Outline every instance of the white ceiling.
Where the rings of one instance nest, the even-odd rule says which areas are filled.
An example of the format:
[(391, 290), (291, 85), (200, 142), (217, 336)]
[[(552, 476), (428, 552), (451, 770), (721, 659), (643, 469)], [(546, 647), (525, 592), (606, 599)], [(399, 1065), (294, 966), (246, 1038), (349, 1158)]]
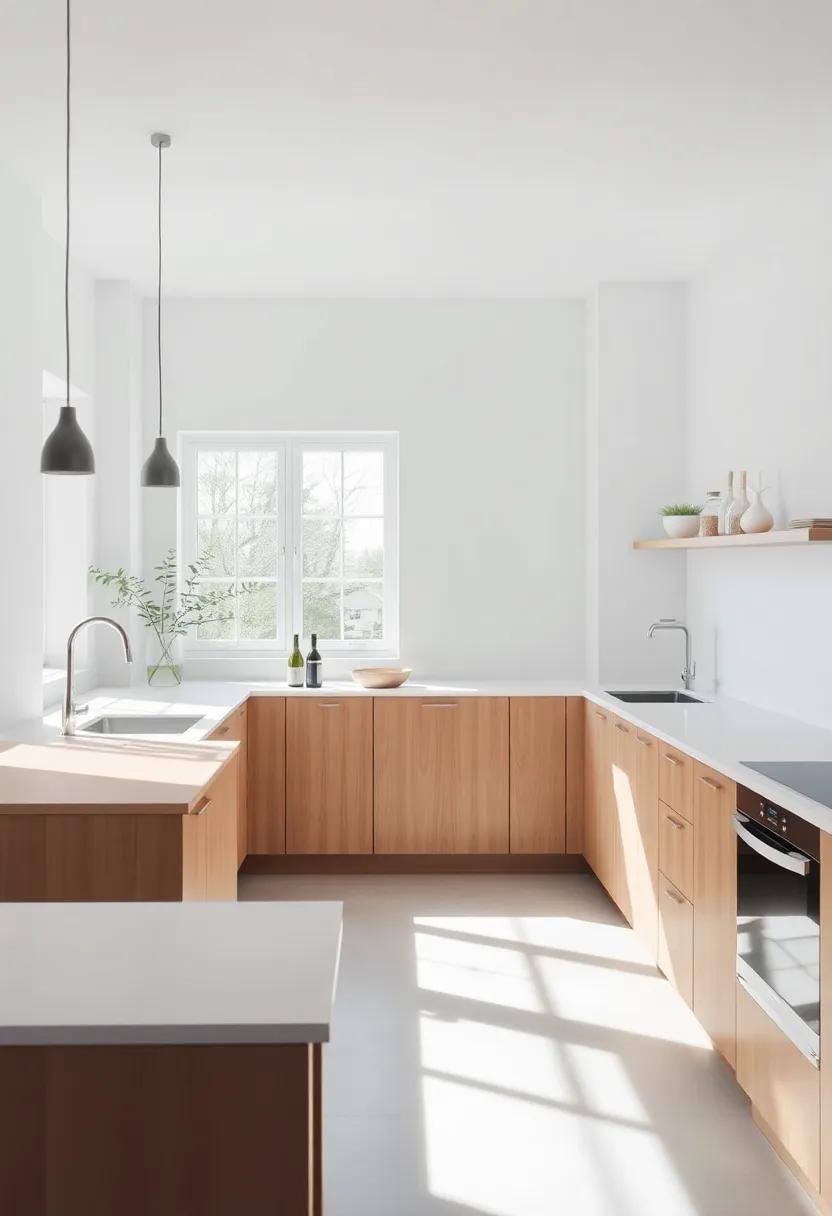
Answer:
[[(827, 0), (220, 0), (74, 0), (74, 250), (97, 275), (131, 278), (147, 292), (153, 290), (156, 161), (147, 136), (154, 128), (171, 131), (174, 145), (166, 155), (166, 280), (171, 293), (201, 295), (545, 295), (582, 292), (598, 278), (650, 278), (690, 274), (752, 223), (826, 213), (832, 200), (832, 4)], [(46, 227), (59, 239), (62, 231), (63, 0), (0, 0), (0, 158), (43, 195)]]

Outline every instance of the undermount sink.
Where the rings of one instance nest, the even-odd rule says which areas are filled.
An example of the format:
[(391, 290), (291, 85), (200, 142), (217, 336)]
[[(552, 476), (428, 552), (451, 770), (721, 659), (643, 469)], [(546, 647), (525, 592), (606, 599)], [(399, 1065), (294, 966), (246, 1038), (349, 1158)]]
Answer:
[(619, 691), (607, 690), (608, 695), (625, 702), (634, 703), (665, 703), (688, 704), (703, 704), (702, 700), (687, 693), (669, 690), (643, 691)]
[(91, 733), (111, 735), (140, 735), (183, 734), (201, 720), (199, 716), (173, 715), (151, 715), (106, 715), (96, 719), (78, 728), (78, 733)]

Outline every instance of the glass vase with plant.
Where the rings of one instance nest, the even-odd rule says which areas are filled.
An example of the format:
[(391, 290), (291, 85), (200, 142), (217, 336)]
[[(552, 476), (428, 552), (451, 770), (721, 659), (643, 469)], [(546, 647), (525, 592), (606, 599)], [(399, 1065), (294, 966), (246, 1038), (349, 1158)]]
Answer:
[(199, 590), (200, 584), (210, 566), (211, 554), (207, 552), (187, 567), (182, 589), (178, 589), (176, 550), (171, 548), (154, 571), (155, 589), (148, 586), (144, 578), (128, 574), (122, 567), (112, 573), (91, 565), (89, 573), (94, 582), (113, 590), (112, 606), (132, 609), (147, 628), (149, 640), (147, 663), (147, 679), (149, 684), (179, 684), (182, 680), (182, 665), (179, 655), (181, 641), (193, 627), (233, 620), (233, 601), (250, 589), (245, 585)]

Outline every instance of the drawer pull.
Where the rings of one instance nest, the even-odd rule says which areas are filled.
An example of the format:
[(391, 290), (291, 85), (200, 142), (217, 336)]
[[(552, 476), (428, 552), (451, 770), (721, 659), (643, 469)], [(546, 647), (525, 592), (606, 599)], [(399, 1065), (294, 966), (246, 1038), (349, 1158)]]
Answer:
[(206, 796), (201, 799), (190, 813), (192, 815), (197, 817), (202, 815), (211, 805), (211, 798)]
[(700, 776), (699, 781), (709, 789), (717, 792), (723, 789), (722, 785), (706, 776)]
[(340, 702), (320, 702), (319, 707), (323, 709), (336, 709), (340, 708)]
[(431, 702), (422, 704), (422, 709), (454, 709), (458, 707), (458, 703), (454, 702)]
[(666, 887), (666, 894), (679, 906), (683, 905), (685, 901), (676, 891), (669, 887)]
[(603, 721), (607, 721), (607, 715), (596, 709), (595, 714), (596, 717)]
[(623, 733), (629, 733), (629, 728), (621, 723), (617, 722), (615, 724), (615, 729)]
[(652, 740), (641, 736), (637, 736), (637, 741), (641, 746), (650, 748), (652, 745)]
[(230, 724), (227, 724), (217, 729), (214, 733), (218, 736), (225, 735), (229, 732), (230, 728)]
[(663, 759), (675, 767), (682, 767), (685, 761), (670, 753), (664, 753)]
[(685, 825), (675, 818), (669, 815), (665, 815), (665, 820), (672, 825), (674, 829), (684, 831), (685, 829)]

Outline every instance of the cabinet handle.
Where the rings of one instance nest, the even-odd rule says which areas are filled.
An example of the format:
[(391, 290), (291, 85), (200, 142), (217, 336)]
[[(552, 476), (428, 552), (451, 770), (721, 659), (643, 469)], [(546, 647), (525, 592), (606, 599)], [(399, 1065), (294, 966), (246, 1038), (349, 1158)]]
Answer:
[(678, 905), (683, 905), (685, 901), (681, 896), (670, 887), (666, 887), (666, 894)]
[(454, 702), (432, 702), (428, 703), (422, 703), (422, 709), (454, 709), (458, 707), (458, 703)]
[(648, 747), (652, 747), (652, 742), (650, 739), (637, 735), (637, 741), (641, 746)]
[(616, 721), (615, 725), (615, 729), (623, 733), (629, 733), (629, 728), (622, 724)]
[(665, 815), (665, 820), (673, 826), (677, 830), (685, 830), (685, 825), (673, 817), (669, 815)]
[(723, 789), (722, 785), (706, 776), (700, 776), (699, 781), (708, 788), (714, 791), (719, 791)]
[(194, 816), (200, 816), (211, 806), (211, 798), (206, 796), (199, 801), (190, 813)]
[(665, 753), (662, 758), (675, 767), (683, 766), (684, 762), (673, 754)]
[(603, 721), (607, 721), (607, 715), (598, 710), (595, 710), (595, 716)]
[(336, 709), (340, 708), (340, 702), (321, 702), (319, 705), (320, 708), (325, 709)]
[(230, 724), (227, 724), (215, 730), (214, 735), (223, 735), (227, 734), (230, 728)]

